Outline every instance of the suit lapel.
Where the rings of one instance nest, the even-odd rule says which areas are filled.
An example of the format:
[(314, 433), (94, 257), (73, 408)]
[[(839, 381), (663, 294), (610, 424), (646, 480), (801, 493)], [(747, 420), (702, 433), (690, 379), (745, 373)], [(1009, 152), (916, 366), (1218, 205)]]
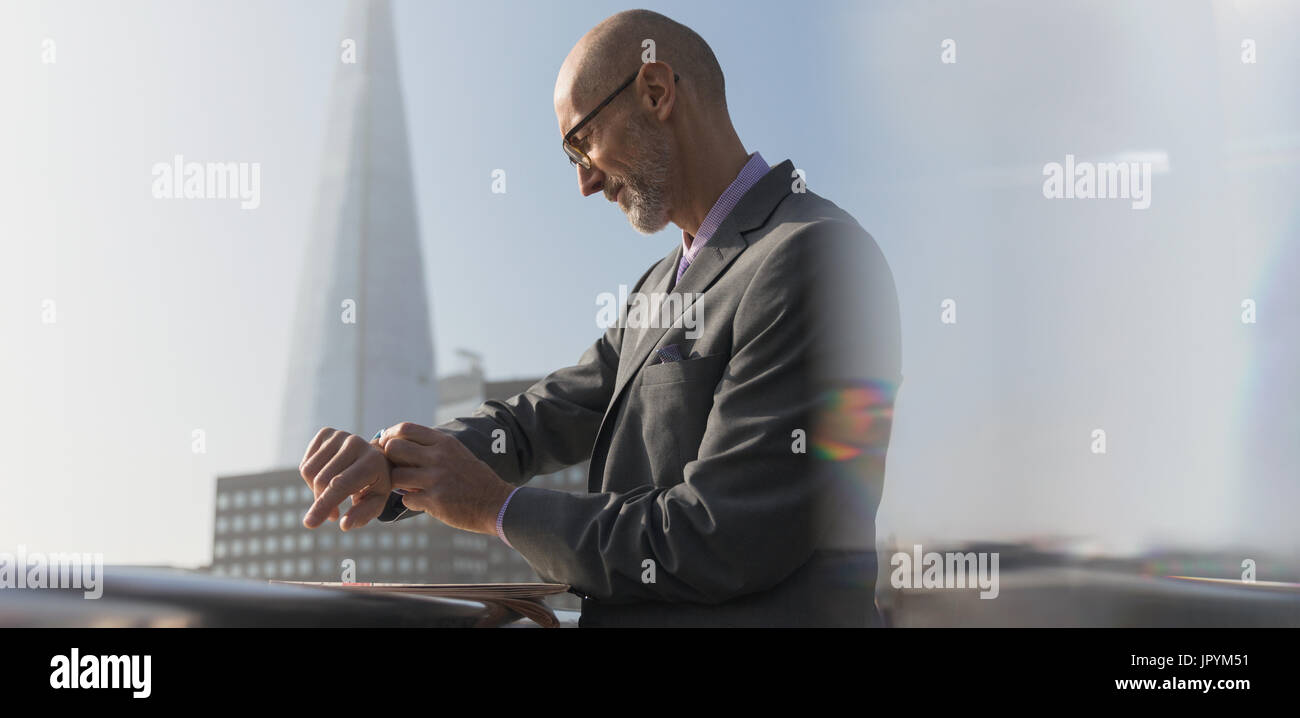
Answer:
[(643, 286), (645, 306), (649, 307), (652, 299), (660, 306), (669, 291), (682, 296), (682, 300), (671, 304), (671, 315), (661, 315), (650, 325), (625, 329), (635, 337), (631, 350), (620, 356), (615, 388), (610, 407), (614, 405), (624, 388), (645, 364), (646, 358), (667, 332), (689, 308), (725, 271), (749, 245), (743, 234), (762, 225), (777, 205), (790, 191), (789, 177), (793, 168), (792, 162), (787, 160), (772, 169), (748, 191), (704, 246), (676, 286), (672, 286), (681, 254), (680, 246), (671, 256), (663, 276)]
[[(743, 235), (763, 225), (776, 207), (791, 191), (789, 179), (793, 171), (792, 161), (787, 160), (772, 169), (749, 190), (725, 220), (685, 274), (679, 287), (672, 285), (681, 256), (680, 245), (670, 256), (670, 261), (664, 263), (663, 274), (653, 275), (642, 285), (642, 291), (651, 286), (653, 291), (689, 293), (704, 292), (749, 244)], [(663, 329), (642, 329), (630, 349), (621, 353), (615, 387), (598, 431), (589, 468), (588, 491), (597, 493), (603, 490), (602, 478), (609, 445), (605, 437), (606, 429), (610, 427), (610, 417), (627, 385), (645, 363), (646, 357), (676, 320), (675, 316), (672, 322), (659, 322)], [(629, 346), (625, 329), (623, 347)]]
[[(676, 274), (676, 265), (673, 260), (680, 261), (680, 248), (663, 263), (665, 272), (644, 284), (639, 294), (632, 297), (633, 301), (640, 302), (641, 307), (629, 309), (625, 331), (624, 346), (633, 348), (625, 356), (621, 355), (616, 376), (615, 397), (638, 369), (641, 362), (674, 320), (661, 316), (651, 323), (649, 309), (652, 301), (660, 303), (669, 291)], [(633, 361), (627, 361), (632, 357), (640, 357)], [(657, 306), (653, 311), (659, 311)]]

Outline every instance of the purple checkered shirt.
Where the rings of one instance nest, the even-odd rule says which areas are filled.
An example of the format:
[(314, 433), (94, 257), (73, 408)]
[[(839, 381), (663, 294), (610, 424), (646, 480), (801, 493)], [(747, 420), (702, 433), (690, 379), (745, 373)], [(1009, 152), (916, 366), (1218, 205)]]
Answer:
[(735, 179), (722, 194), (708, 213), (693, 238), (683, 229), (683, 253), (679, 265), (675, 281), (680, 282), (682, 276), (701, 250), (746, 192), (766, 174), (770, 168), (759, 153), (754, 152)]
[[(676, 276), (678, 283), (686, 270), (694, 260), (700, 250), (709, 240), (746, 192), (764, 176), (770, 169), (759, 153), (755, 152), (749, 156), (749, 160), (742, 168), (738, 175), (718, 199), (706, 216), (693, 238), (683, 229), (683, 253)], [(517, 487), (508, 497), (499, 510), (495, 525), (497, 535), (508, 546), (512, 547), (503, 530), (504, 517), (510, 501), (518, 490)]]

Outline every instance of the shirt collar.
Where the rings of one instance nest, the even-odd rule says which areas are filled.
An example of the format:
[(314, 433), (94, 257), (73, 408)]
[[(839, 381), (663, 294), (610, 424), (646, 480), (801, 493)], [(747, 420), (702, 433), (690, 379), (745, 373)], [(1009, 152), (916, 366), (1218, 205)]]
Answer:
[[(690, 262), (713, 235), (721, 224), (736, 206), (745, 193), (767, 173), (770, 168), (758, 152), (754, 152), (733, 181), (722, 194), (707, 214), (693, 238), (686, 231), (682, 230), (683, 256)], [(691, 238), (689, 247), (687, 238)]]

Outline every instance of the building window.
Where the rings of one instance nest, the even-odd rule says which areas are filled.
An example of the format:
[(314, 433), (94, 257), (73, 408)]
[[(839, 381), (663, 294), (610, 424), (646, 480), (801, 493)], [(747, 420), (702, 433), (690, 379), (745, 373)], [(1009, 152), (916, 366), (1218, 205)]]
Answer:
[(280, 503), (281, 493), (276, 487), (271, 487), (267, 489), (266, 496), (266, 504), (269, 506), (274, 506)]
[(453, 534), (453, 546), (458, 548), (473, 549), (482, 549), (486, 548), (486, 540), (479, 536), (462, 533)]
[(416, 559), (416, 570), (421, 573), (426, 572), (428, 568), (428, 559), (422, 556)]
[(278, 575), (275, 561), (269, 560), (264, 563), (264, 573), (267, 578), (274, 578)]
[(301, 578), (306, 578), (310, 576), (311, 570), (311, 560), (307, 558), (298, 559), (297, 568), (298, 566), (298, 573)]
[(292, 578), (294, 574), (294, 561), (290, 559), (285, 559), (281, 561), (280, 568), (280, 575), (284, 578)]
[(373, 534), (362, 534), (359, 540), (359, 544), (361, 548), (368, 549), (373, 548), (375, 543)]
[(260, 531), (262, 528), (262, 515), (259, 513), (252, 513), (248, 518), (248, 526), (250, 531)]
[(236, 514), (232, 520), (232, 528), (235, 533), (242, 533), (245, 529), (245, 517), (241, 514)]
[(297, 523), (300, 523), (300, 518), (292, 508), (282, 513), (282, 522), (285, 527), (293, 526)]
[(414, 538), (410, 532), (402, 532), (399, 538), (399, 546), (402, 548), (409, 548), (413, 546)]
[(223, 534), (227, 532), (229, 528), (229, 519), (223, 516), (216, 519), (216, 534)]
[(427, 548), (429, 540), (428, 534), (423, 533), (419, 533), (416, 540), (418, 548)]
[(230, 498), (228, 493), (223, 492), (218, 494), (217, 499), (217, 510), (227, 510), (230, 506)]
[(244, 491), (235, 491), (233, 502), (236, 509), (244, 508), (247, 504), (247, 497)]
[(282, 491), (282, 496), (285, 504), (294, 504), (306, 497), (305, 493), (308, 488), (304, 485), (300, 486), (285, 486)]
[(380, 571), (385, 574), (390, 574), (393, 570), (393, 558), (385, 556), (381, 558), (379, 563)]
[(248, 542), (247, 550), (249, 555), (252, 556), (260, 554), (262, 547), (261, 541), (257, 538), (251, 538)]
[(398, 561), (398, 565), (399, 571), (403, 574), (408, 574), (412, 571), (413, 563), (411, 557), (401, 557)]
[(301, 533), (298, 538), (298, 551), (311, 551), (313, 538), (311, 533)]
[(286, 542), (285, 548), (281, 549), (280, 544), (276, 537), (272, 535), (267, 537), (265, 541), (265, 550), (267, 554), (273, 554), (281, 550), (287, 550), (292, 547), (290, 542)]
[(317, 543), (322, 550), (329, 550), (333, 548), (334, 536), (330, 533), (320, 534)]
[(224, 558), (227, 551), (227, 547), (225, 541), (216, 541), (214, 547), (214, 558)]
[(352, 548), (355, 543), (355, 538), (351, 533), (346, 533), (341, 536), (339, 540), (341, 548), (348, 549)]
[(380, 535), (379, 543), (382, 548), (392, 548), (394, 543), (392, 532), (385, 532)]
[(231, 555), (234, 557), (239, 557), (243, 555), (244, 544), (242, 539), (236, 539), (231, 542)]
[(249, 577), (256, 577), (260, 576), (260, 568), (258, 564), (254, 562), (254, 563), (249, 563), (247, 573)]
[[(327, 558), (322, 558), (318, 560), (318, 570), (320, 575), (326, 577), (334, 575), (334, 562)], [(308, 566), (310, 566), (310, 559), (304, 559), (302, 560), (308, 562)], [(341, 567), (337, 574), (341, 575)]]
[(239, 564), (235, 564), (230, 567), (230, 575), (233, 577), (242, 577), (243, 573), (243, 567)]

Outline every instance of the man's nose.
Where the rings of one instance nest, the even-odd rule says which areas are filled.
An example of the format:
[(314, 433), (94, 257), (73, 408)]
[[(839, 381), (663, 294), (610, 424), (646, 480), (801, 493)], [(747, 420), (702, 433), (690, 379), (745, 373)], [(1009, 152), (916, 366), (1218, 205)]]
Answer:
[(599, 170), (594, 168), (590, 169), (586, 168), (581, 165), (576, 165), (578, 174), (578, 179), (580, 191), (583, 196), (589, 196), (604, 189), (605, 174)]

